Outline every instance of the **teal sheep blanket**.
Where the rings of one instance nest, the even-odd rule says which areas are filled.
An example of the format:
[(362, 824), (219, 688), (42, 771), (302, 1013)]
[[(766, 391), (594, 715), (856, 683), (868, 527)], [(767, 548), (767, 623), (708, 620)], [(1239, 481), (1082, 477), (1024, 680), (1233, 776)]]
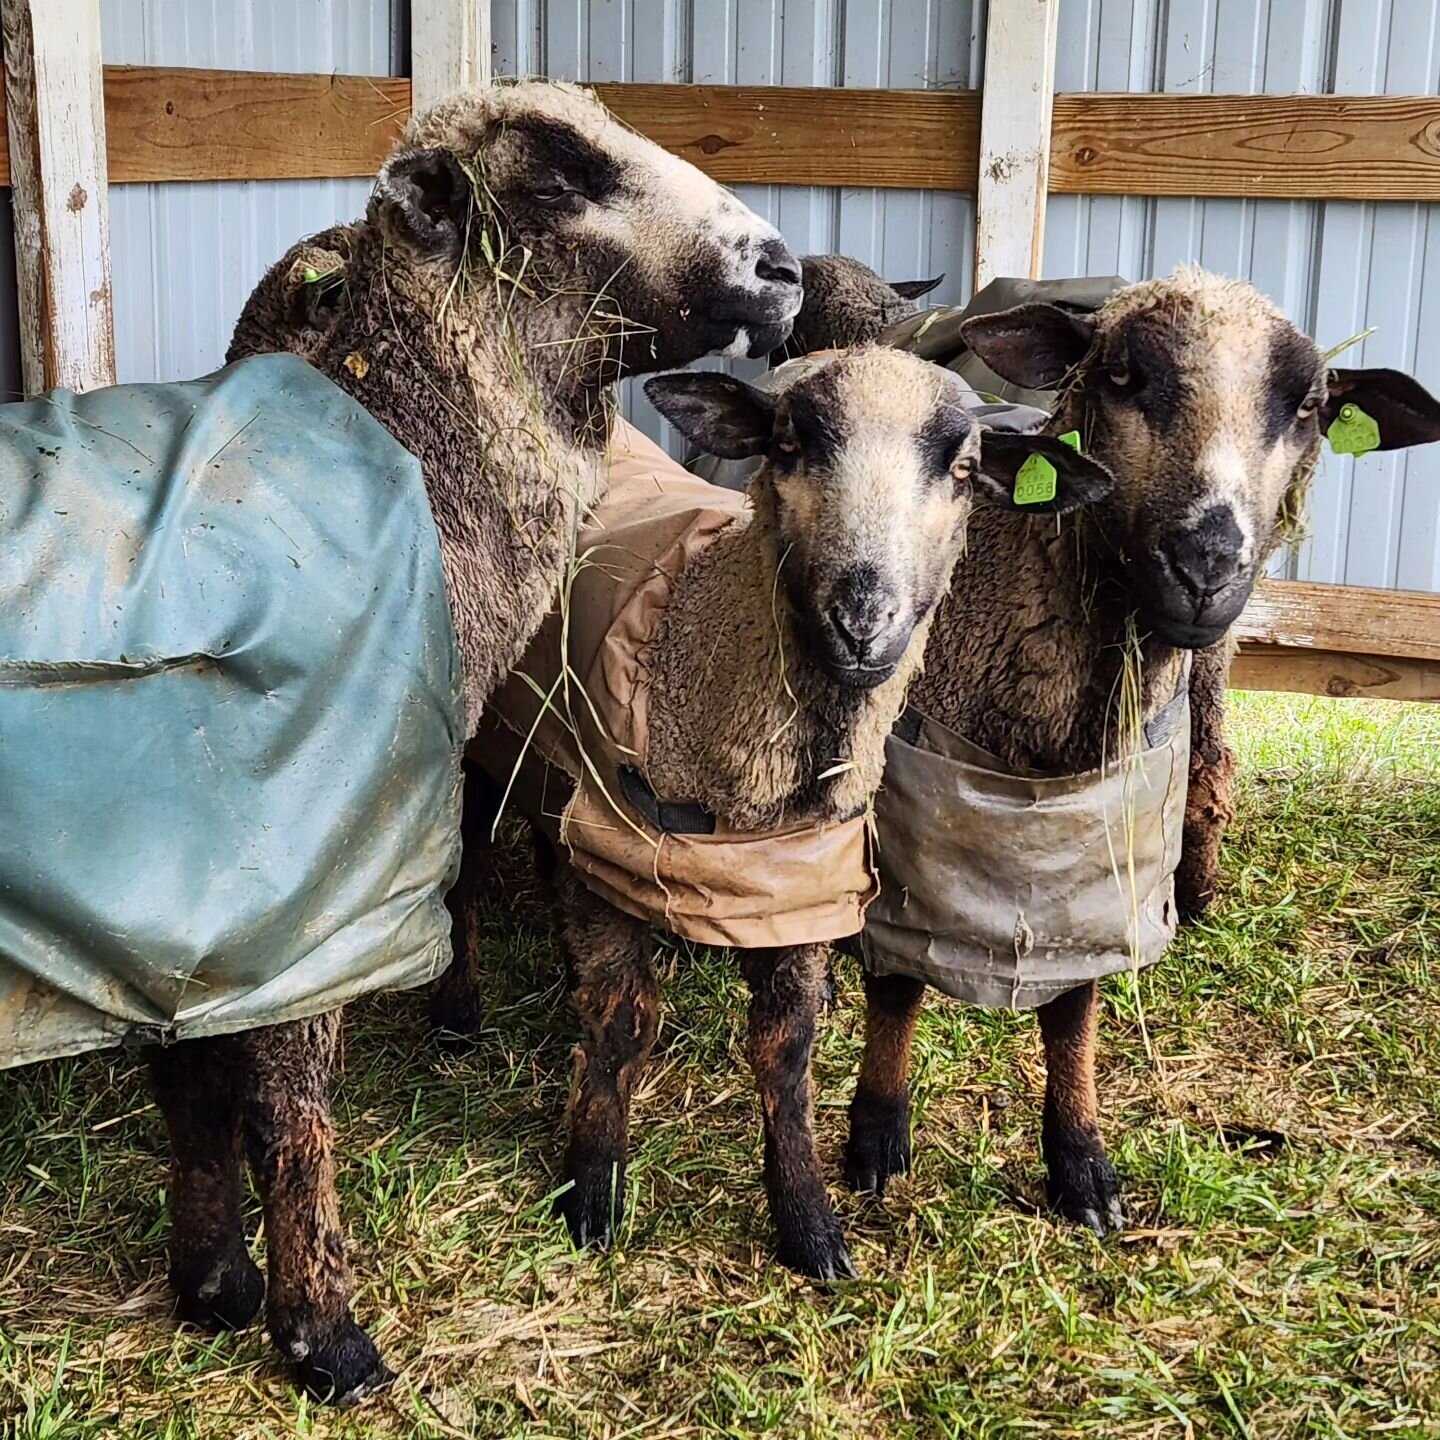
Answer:
[(130, 1040), (152, 1042), (229, 1032), (325, 1011), (373, 988), (415, 985), (440, 972), (450, 956), (444, 897), (458, 863), (459, 757), (463, 742), (460, 671), (435, 530), (417, 461), (347, 395), (296, 357), (264, 355), (190, 383), (123, 386), (0, 407), (0, 1068)]

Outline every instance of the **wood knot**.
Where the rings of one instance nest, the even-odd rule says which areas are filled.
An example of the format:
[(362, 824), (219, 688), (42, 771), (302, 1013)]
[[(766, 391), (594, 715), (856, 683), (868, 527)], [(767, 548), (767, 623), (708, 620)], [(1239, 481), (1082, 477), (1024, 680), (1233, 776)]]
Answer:
[(713, 155), (726, 148), (731, 148), (737, 143), (713, 133), (700, 138), (697, 142), (698, 147), (705, 155)]
[(82, 210), (88, 201), (88, 192), (78, 183), (72, 188), (67, 201), (67, 209), (74, 214)]
[(1082, 145), (1075, 150), (1073, 157), (1076, 164), (1082, 166), (1088, 166), (1096, 162), (1099, 158), (1099, 152), (1091, 145)]

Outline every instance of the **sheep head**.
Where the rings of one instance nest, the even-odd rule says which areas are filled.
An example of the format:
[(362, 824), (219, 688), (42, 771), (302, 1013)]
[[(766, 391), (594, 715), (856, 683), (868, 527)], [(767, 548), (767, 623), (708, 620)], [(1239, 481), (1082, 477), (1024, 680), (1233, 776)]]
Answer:
[(1184, 267), (1169, 277), (1125, 288), (1091, 316), (1037, 303), (972, 319), (960, 331), (967, 346), (1006, 380), (1031, 388), (1059, 388), (1062, 396), (1051, 430), (1079, 429), (1085, 449), (1113, 471), (1116, 486), (1096, 528), (1120, 553), (1123, 574), (1142, 625), (1166, 644), (1197, 649), (1217, 641), (1241, 613), (1266, 559), (1283, 538), (1284, 522), (1303, 502), (1325, 433), (1348, 402), (1378, 421), (1382, 450), (1440, 440), (1440, 405), (1413, 379), (1396, 371), (1328, 369), (1319, 347), (1250, 284)]
[(707, 353), (762, 355), (786, 339), (801, 302), (800, 268), (775, 229), (701, 172), (618, 122), (587, 90), (546, 81), (526, 81), (457, 93), (415, 117), (379, 175), (368, 216), (382, 230), (395, 263), (432, 268), (444, 282), (448, 306), (480, 304), (473, 291), (501, 287), (575, 319), (581, 359), (603, 358), (607, 379), (688, 362)]
[(1052, 438), (986, 432), (964, 409), (964, 389), (951, 373), (893, 348), (855, 349), (808, 371), (777, 394), (765, 393), (728, 376), (706, 373), (660, 377), (647, 383), (646, 392), (659, 411), (700, 447), (725, 458), (765, 457), (749, 490), (759, 523), (772, 538), (774, 564), (810, 655), (832, 679), (847, 687), (872, 688), (920, 657), (913, 638), (924, 633), (962, 547), (973, 501), (1012, 508), (1017, 470), (1032, 453), (1050, 458), (1058, 474), (1055, 496), (1040, 508), (1062, 512), (1107, 492), (1109, 479), (1102, 467)]
[(803, 274), (804, 299), (788, 344), (771, 359), (778, 365), (787, 355), (802, 355), (826, 349), (856, 346), (875, 340), (886, 328), (912, 313), (915, 301), (936, 288), (945, 279), (943, 275), (927, 280), (888, 282), (862, 262), (843, 255), (805, 256), (800, 262)]

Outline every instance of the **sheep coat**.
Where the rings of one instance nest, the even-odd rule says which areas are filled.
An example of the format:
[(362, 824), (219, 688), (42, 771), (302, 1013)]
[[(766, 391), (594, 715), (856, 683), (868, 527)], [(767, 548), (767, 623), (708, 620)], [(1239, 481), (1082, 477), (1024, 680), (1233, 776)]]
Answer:
[(609, 488), (580, 537), (571, 579), (516, 672), (498, 691), (468, 754), (520, 803), (527, 816), (561, 843), (586, 886), (621, 910), (694, 941), (751, 949), (824, 942), (856, 934), (875, 890), (865, 815), (832, 825), (792, 824), (759, 833), (731, 830), (682, 796), (655, 796), (646, 776), (648, 686), (645, 651), (658, 629), (674, 576), (745, 510), (746, 497), (697, 480), (623, 421), (617, 426), (609, 466)]
[(200, 381), (53, 394), (0, 411), (0, 703), (0, 1068), (125, 1041), (155, 1043), (213, 1035), (319, 1014), (375, 988), (420, 984), (449, 963), (449, 927), (443, 899), (458, 866), (459, 758), (464, 738), (460, 662), (446, 598), (439, 546), (417, 461), (353, 400), (298, 357), (277, 355), (244, 360)]

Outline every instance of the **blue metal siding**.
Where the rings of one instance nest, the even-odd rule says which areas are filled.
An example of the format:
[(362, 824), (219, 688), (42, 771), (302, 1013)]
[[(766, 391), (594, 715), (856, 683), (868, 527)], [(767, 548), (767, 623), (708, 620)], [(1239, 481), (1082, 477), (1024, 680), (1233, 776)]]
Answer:
[[(109, 191), (118, 379), (127, 382), (201, 376), (221, 364), (238, 312), (264, 270), (300, 236), (363, 213), (370, 182), (354, 181), (266, 181), (116, 185)], [(390, 0), (102, 0), (102, 44), (105, 63), (384, 75), (390, 71)]]

